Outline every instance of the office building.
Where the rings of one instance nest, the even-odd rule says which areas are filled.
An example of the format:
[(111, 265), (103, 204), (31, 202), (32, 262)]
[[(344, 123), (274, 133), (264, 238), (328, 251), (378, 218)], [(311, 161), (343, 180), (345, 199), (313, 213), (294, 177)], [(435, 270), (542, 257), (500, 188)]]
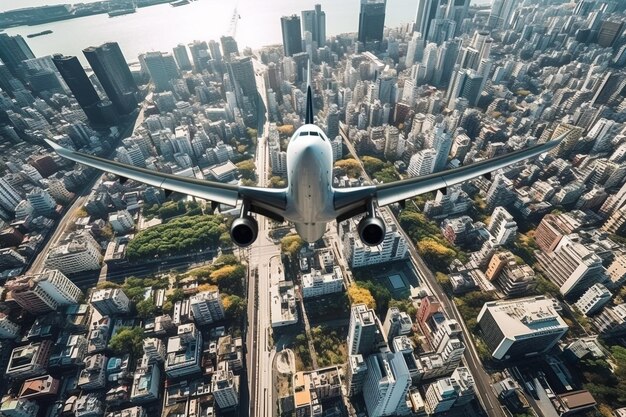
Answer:
[(239, 55), (238, 45), (235, 39), (231, 36), (222, 36), (220, 39), (221, 43), (223, 56), (226, 62), (230, 62), (233, 55)]
[(239, 403), (239, 376), (235, 376), (229, 368), (228, 362), (219, 362), (217, 371), (213, 374), (211, 382), (211, 391), (218, 407), (222, 410), (227, 410), (236, 407)]
[(504, 294), (508, 297), (516, 297), (524, 294), (531, 289), (534, 284), (535, 276), (534, 270), (527, 265), (518, 265), (514, 256), (511, 252), (506, 251), (497, 253), (492, 257), (485, 274), (488, 279), (497, 283)]
[(578, 242), (575, 235), (569, 235), (562, 238), (552, 253), (537, 253), (538, 262), (545, 276), (559, 287), (561, 294), (568, 298), (577, 298), (592, 285), (598, 283), (602, 283), (606, 281), (606, 271), (602, 264), (602, 259), (591, 249), (582, 243)]
[(109, 214), (108, 220), (112, 227), (114, 232), (121, 235), (131, 232), (135, 228), (134, 219), (128, 210), (120, 210), (116, 212)]
[(494, 0), (492, 5), (488, 19), (488, 26), (491, 28), (500, 28), (507, 27), (515, 10), (516, 0)]
[(616, 290), (622, 287), (626, 282), (626, 254), (620, 253), (615, 255), (615, 257), (607, 269), (606, 273), (608, 278), (608, 280), (606, 284), (608, 288), (612, 290)]
[(498, 245), (504, 245), (512, 242), (516, 239), (517, 231), (517, 224), (511, 214), (507, 210), (502, 207), (496, 207), (494, 210), (489, 222), (487, 229)]
[(592, 315), (600, 311), (605, 305), (611, 301), (612, 295), (610, 291), (603, 285), (598, 283), (590, 287), (575, 304), (576, 308), (584, 314), (588, 316)]
[(47, 191), (42, 189), (38, 187), (34, 187), (27, 195), (27, 199), (33, 208), (36, 214), (46, 217), (51, 217), (55, 213), (56, 203), (52, 197)]
[(64, 306), (78, 303), (83, 294), (81, 290), (61, 272), (57, 270), (45, 270), (40, 274), (29, 276), (22, 276), (7, 282), (5, 288), (18, 305), (32, 314), (38, 314), (45, 313), (57, 310), (60, 306)]
[(316, 4), (313, 10), (308, 10), (302, 11), (302, 25), (303, 35), (307, 32), (311, 33), (312, 41), (316, 43), (318, 48), (324, 47), (326, 42), (326, 17), (325, 12), (321, 10), (321, 4)]
[(386, 232), (382, 243), (377, 246), (369, 246), (364, 244), (359, 237), (357, 229), (358, 225), (358, 219), (352, 219), (340, 224), (340, 231), (339, 235), (342, 240), (344, 255), (352, 268), (389, 262), (407, 258), (408, 250), (407, 242), (404, 237), (396, 228), (387, 213), (381, 213), (386, 226)]
[(109, 99), (113, 104), (118, 114), (123, 115), (129, 114), (136, 109), (138, 103), (135, 95), (137, 91), (137, 87), (128, 65), (118, 43), (114, 42), (109, 42), (100, 46), (86, 48), (83, 52)]
[(411, 157), (407, 171), (410, 176), (415, 177), (424, 176), (430, 174), (434, 171), (435, 163), (437, 159), (437, 151), (433, 149), (425, 149), (417, 152)]
[(385, 21), (386, 5), (386, 0), (360, 0), (360, 8), (358, 34), (358, 41), (365, 45), (376, 42), (382, 42)]
[(302, 42), (300, 18), (296, 15), (286, 16), (281, 17), (281, 23), (284, 52), (285, 56), (292, 56), (297, 53), (303, 52), (302, 47)]
[(544, 296), (538, 296), (529, 298), (505, 301), (497, 301), (485, 303), (477, 318), (485, 342), (493, 358), (497, 360), (517, 359), (540, 354), (550, 350), (565, 334), (569, 327), (555, 310), (553, 300)]
[(96, 125), (101, 125), (106, 124), (107, 120), (101, 107), (102, 103), (100, 98), (77, 57), (73, 56), (65, 56), (58, 54), (53, 56), (53, 61), (59, 72), (80, 106), (83, 110), (90, 122)]
[(167, 53), (157, 52), (148, 52), (143, 57), (145, 64), (150, 75), (151, 79), (154, 84), (156, 92), (160, 92), (172, 90), (171, 81), (180, 78), (180, 74), (173, 55)]
[(397, 307), (392, 307), (388, 309), (383, 325), (384, 334), (388, 343), (390, 343), (398, 336), (409, 334), (412, 330), (413, 323), (410, 317), (406, 312), (401, 312)]
[(204, 291), (194, 295), (190, 299), (190, 307), (194, 321), (198, 325), (210, 324), (217, 321), (223, 320), (225, 316), (224, 306), (218, 290), (214, 290), (212, 291)]
[(614, 306), (605, 308), (600, 314), (593, 318), (593, 321), (598, 331), (602, 336), (607, 338), (614, 337), (619, 337), (626, 334), (626, 303), (622, 303)]
[(196, 374), (201, 372), (201, 363), (203, 348), (202, 333), (191, 323), (178, 326), (177, 335), (169, 338), (167, 343), (166, 358), (164, 367), (168, 378), (176, 378)]
[(106, 289), (100, 289), (93, 292), (90, 301), (91, 306), (104, 316), (129, 313), (130, 309), (130, 301), (124, 292), (119, 288), (108, 288)]
[(349, 355), (348, 360), (346, 383), (348, 390), (348, 396), (351, 397), (362, 392), (363, 385), (367, 374), (367, 365), (362, 355), (358, 354), (356, 355)]
[(381, 323), (373, 310), (368, 308), (365, 304), (352, 305), (347, 343), (348, 347), (349, 355), (356, 355), (358, 354), (367, 355), (377, 350), (378, 347), (384, 346), (385, 342), (384, 338), (384, 334)]
[(433, 20), (441, 17), (440, 12), (441, 0), (418, 0), (417, 5), (416, 18), (414, 27), (414, 31), (420, 33), (424, 39), (427, 37), (430, 32), (431, 25)]
[(363, 387), (363, 395), (368, 413), (369, 417), (397, 416), (410, 415), (410, 411), (407, 403), (407, 395), (411, 382), (409, 371), (403, 357), (403, 354), (399, 352), (393, 353), (387, 351), (370, 355), (366, 358), (367, 368), (367, 373)]
[(500, 206), (504, 207), (511, 203), (514, 199), (513, 188), (513, 182), (501, 174), (496, 174), (486, 196), (487, 210), (490, 211), (495, 209), (495, 207)]
[[(210, 66), (209, 62), (211, 58), (208, 45), (205, 41), (199, 41), (197, 40), (189, 44), (189, 48), (193, 62), (196, 71), (201, 73), (205, 70), (209, 70)], [(191, 63), (189, 62), (189, 58), (183, 45), (178, 45), (178, 50), (174, 50), (176, 60), (180, 69), (191, 69)], [(183, 68), (180, 63), (182, 62), (188, 68)], [(182, 46), (183, 49), (179, 48)]]
[(9, 212), (13, 213), (22, 200), (22, 198), (16, 189), (4, 178), (0, 178), (0, 207), (4, 209)]
[(186, 46), (183, 44), (179, 44), (173, 48), (173, 54), (177, 64), (180, 70), (188, 71), (192, 70), (192, 66)]
[(102, 258), (100, 246), (98, 244), (88, 231), (72, 234), (58, 246), (54, 247), (49, 253), (48, 257), (45, 262), (46, 267), (52, 269), (57, 269), (66, 275), (91, 270), (99, 269)]
[(53, 345), (52, 341), (45, 340), (40, 342), (32, 343), (14, 348), (10, 356), (7, 368), (5, 374), (6, 377), (12, 380), (22, 380), (45, 374), (47, 368)]
[(535, 235), (535, 241), (539, 247), (544, 252), (550, 252), (554, 251), (563, 237), (578, 231), (582, 225), (579, 219), (571, 213), (548, 214), (543, 217), (536, 230)]
[(597, 43), (601, 46), (606, 48), (613, 47), (616, 41), (622, 33), (624, 28), (624, 23), (617, 21), (602, 21), (597, 37)]
[(155, 364), (150, 364), (145, 356), (141, 360), (133, 376), (132, 388), (130, 394), (130, 402), (136, 404), (145, 404), (159, 399), (161, 390), (160, 388), (161, 378), (161, 373), (159, 365)]
[(311, 298), (343, 291), (343, 274), (340, 267), (337, 266), (332, 269), (332, 272), (327, 273), (323, 271), (312, 269), (311, 272), (302, 275), (302, 294), (303, 298)]
[(0, 414), (4, 417), (36, 417), (39, 409), (39, 405), (36, 402), (21, 398), (15, 398), (8, 396), (4, 397), (0, 406)]
[(250, 57), (233, 57), (229, 64), (230, 73), (235, 84), (241, 88), (243, 95), (252, 100), (257, 95), (257, 88), (255, 74), (253, 64)]
[(106, 373), (107, 369), (107, 359), (104, 354), (98, 352), (97, 354), (91, 355), (84, 358), (84, 367), (80, 372), (77, 383), (78, 388), (86, 391), (90, 391), (102, 389), (106, 386), (107, 378)]
[(14, 76), (18, 78), (22, 75), (21, 66), (22, 61), (35, 58), (34, 54), (21, 35), (11, 36), (5, 33), (0, 33), (0, 59)]
[(0, 312), (0, 339), (13, 339), (17, 337), (19, 333), (20, 326), (14, 323), (10, 320), (6, 314)]

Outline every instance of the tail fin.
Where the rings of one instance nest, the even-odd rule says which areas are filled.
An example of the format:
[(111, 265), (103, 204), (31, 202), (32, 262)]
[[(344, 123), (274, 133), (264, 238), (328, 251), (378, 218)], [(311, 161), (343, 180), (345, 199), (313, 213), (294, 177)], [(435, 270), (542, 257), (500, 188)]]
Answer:
[(314, 124), (313, 100), (313, 96), (311, 84), (311, 64), (309, 59), (307, 71), (307, 88), (306, 105), (305, 124)]

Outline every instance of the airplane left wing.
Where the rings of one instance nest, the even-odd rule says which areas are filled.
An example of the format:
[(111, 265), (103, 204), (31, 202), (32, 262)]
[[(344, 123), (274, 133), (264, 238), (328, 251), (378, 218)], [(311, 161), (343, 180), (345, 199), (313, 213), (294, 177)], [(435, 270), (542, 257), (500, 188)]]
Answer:
[(130, 179), (159, 188), (188, 195), (220, 204), (235, 207), (241, 200), (249, 205), (251, 211), (281, 221), (285, 209), (286, 199), (284, 190), (256, 187), (239, 186), (179, 176), (133, 166), (64, 148), (52, 141), (46, 140), (47, 144), (51, 146), (56, 153), (65, 158), (97, 169), (111, 173), (125, 179)]
[(442, 189), (487, 174), (491, 172), (539, 155), (555, 148), (568, 133), (548, 142), (469, 165), (420, 177), (416, 177), (380, 185), (355, 188), (337, 189), (335, 195), (335, 208), (338, 213), (338, 222), (366, 211), (369, 202), (376, 202), (380, 207), (407, 200), (422, 194)]

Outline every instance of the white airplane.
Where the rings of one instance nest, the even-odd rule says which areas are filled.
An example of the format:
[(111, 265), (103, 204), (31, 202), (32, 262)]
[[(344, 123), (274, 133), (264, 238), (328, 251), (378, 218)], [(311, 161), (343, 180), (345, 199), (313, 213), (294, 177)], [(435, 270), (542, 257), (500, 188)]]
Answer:
[(385, 237), (385, 224), (377, 214), (377, 208), (394, 203), (403, 204), (407, 200), (422, 194), (438, 190), (484, 175), (529, 158), (535, 157), (557, 146), (565, 135), (548, 142), (470, 165), (428, 175), (385, 184), (339, 189), (333, 188), (333, 154), (330, 142), (322, 130), (314, 124), (312, 91), (309, 77), (305, 124), (294, 133), (287, 147), (287, 188), (279, 189), (233, 185), (177, 176), (128, 165), (64, 148), (49, 140), (45, 140), (59, 155), (73, 161), (117, 175), (124, 181), (130, 179), (172, 192), (176, 192), (211, 201), (214, 205), (221, 204), (234, 207), (241, 205), (240, 216), (233, 221), (230, 232), (233, 242), (241, 247), (247, 247), (257, 239), (258, 224), (252, 214), (256, 213), (281, 222), (285, 220), (293, 222), (299, 235), (307, 242), (314, 242), (321, 238), (325, 232), (327, 223), (335, 220), (340, 222), (358, 215), (365, 214), (358, 226), (359, 236), (364, 243), (371, 246), (379, 245)]

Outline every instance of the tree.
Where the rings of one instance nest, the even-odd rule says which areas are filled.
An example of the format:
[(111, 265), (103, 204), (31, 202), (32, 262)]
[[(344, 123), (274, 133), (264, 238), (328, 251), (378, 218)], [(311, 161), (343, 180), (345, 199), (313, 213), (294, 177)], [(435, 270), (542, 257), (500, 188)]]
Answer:
[(381, 160), (377, 158), (369, 156), (363, 156), (361, 159), (363, 163), (363, 166), (365, 170), (370, 176), (384, 168), (385, 163)]
[(198, 292), (202, 292), (217, 291), (218, 289), (219, 288), (215, 285), (207, 284), (202, 284), (197, 287)]
[(173, 291), (167, 298), (167, 300), (174, 304), (185, 299), (185, 295), (183, 290), (179, 288), (177, 288), (173, 290)]
[(257, 138), (258, 137), (258, 133), (257, 129), (249, 128), (247, 128), (247, 133), (249, 138), (253, 140)]
[(349, 287), (347, 291), (350, 302), (352, 305), (357, 304), (365, 304), (369, 308), (376, 309), (376, 302), (370, 291), (366, 288), (362, 287), (358, 284), (354, 284)]
[(281, 241), (281, 251), (288, 256), (293, 259), (297, 254), (299, 250), (303, 247), (305, 243), (303, 239), (302, 239), (297, 235), (289, 235), (284, 237)]
[(336, 161), (334, 167), (345, 171), (347, 175), (354, 178), (360, 176), (361, 172), (361, 168), (360, 164), (356, 159), (351, 158)]
[(246, 301), (242, 298), (238, 296), (234, 295), (227, 295), (222, 298), (224, 308), (227, 318), (233, 320), (238, 321), (242, 319), (245, 313), (246, 309)]
[(100, 281), (96, 286), (97, 289), (111, 289), (120, 288), (120, 285), (116, 283), (109, 281)]
[(282, 135), (289, 136), (293, 135), (295, 129), (293, 125), (282, 125), (277, 128), (278, 132)]
[(253, 159), (250, 159), (239, 162), (236, 165), (243, 179), (252, 180), (256, 180), (256, 166)]
[(221, 292), (233, 295), (243, 295), (243, 280), (246, 275), (246, 268), (242, 265), (226, 265), (212, 272), (210, 276), (210, 281), (218, 286)]
[(116, 334), (112, 336), (109, 342), (109, 347), (115, 354), (122, 355), (131, 352), (135, 357), (139, 357), (143, 351), (143, 329), (140, 327), (122, 327)]
[(392, 166), (388, 166), (390, 167), (386, 167), (379, 171), (374, 174), (374, 178), (380, 182), (385, 183), (391, 182), (395, 181), (399, 179), (399, 177), (394, 167)]
[(456, 256), (456, 252), (455, 251), (431, 238), (425, 238), (417, 243), (417, 247), (420, 254), (428, 264), (438, 271), (445, 271)]
[(269, 187), (272, 188), (283, 188), (287, 186), (286, 182), (282, 177), (278, 176), (272, 176), (269, 181)]
[(148, 298), (137, 303), (136, 307), (138, 316), (143, 319), (154, 316), (156, 311), (156, 307), (152, 298)]

